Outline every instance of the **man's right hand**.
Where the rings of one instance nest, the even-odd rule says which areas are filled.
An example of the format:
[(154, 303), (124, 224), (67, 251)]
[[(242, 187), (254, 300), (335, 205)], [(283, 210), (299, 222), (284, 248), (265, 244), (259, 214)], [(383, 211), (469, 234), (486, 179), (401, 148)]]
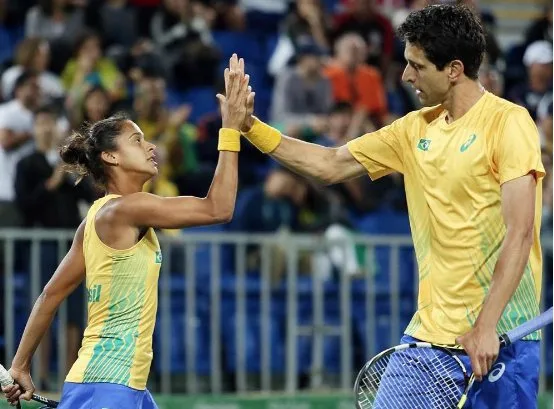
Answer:
[(29, 371), (20, 370), (12, 367), (8, 372), (9, 372), (15, 383), (6, 387), (2, 387), (2, 391), (4, 394), (10, 405), (15, 406), (20, 399), (30, 401), (35, 390), (35, 387), (31, 378)]
[(230, 59), (229, 67), (224, 70), (226, 95), (216, 94), (220, 103), (222, 119), (222, 127), (239, 130), (245, 119), (247, 111), (247, 99), (253, 105), (254, 94), (248, 85), (249, 81), (249, 76), (244, 74), (244, 60), (238, 58), (235, 53)]

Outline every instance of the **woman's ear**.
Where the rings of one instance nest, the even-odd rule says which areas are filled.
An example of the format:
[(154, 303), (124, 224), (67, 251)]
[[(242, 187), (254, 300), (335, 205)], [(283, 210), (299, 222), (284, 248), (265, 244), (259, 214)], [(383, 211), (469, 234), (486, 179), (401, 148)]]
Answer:
[(102, 151), (101, 155), (101, 159), (109, 166), (118, 166), (119, 162), (117, 153), (113, 152)]

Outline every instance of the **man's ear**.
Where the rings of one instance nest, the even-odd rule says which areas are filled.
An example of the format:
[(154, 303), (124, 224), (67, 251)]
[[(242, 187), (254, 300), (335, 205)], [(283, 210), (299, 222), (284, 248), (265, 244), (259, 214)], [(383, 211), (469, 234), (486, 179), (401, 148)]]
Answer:
[(449, 79), (451, 82), (455, 82), (460, 79), (460, 78), (464, 72), (465, 68), (463, 62), (459, 60), (453, 60), (449, 65), (447, 68), (448, 72)]

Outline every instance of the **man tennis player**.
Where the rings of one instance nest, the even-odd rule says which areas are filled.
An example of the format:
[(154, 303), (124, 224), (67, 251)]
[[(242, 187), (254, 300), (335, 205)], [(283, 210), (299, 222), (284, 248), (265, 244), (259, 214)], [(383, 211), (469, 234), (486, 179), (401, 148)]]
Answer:
[[(537, 128), (526, 110), (485, 91), (477, 79), (485, 47), (483, 28), (469, 9), (460, 6), (434, 5), (411, 13), (399, 28), (398, 34), (405, 42), (406, 67), (402, 79), (412, 85), (425, 108), (410, 113), (378, 131), (364, 135), (338, 148), (327, 148), (287, 137), (254, 117), (248, 118), (242, 126), (243, 135), (263, 152), (300, 174), (327, 184), (338, 183), (368, 173), (372, 180), (396, 171), (404, 175), (411, 228), (419, 267), (418, 308), (405, 332), (402, 342), (411, 342), (415, 339), (451, 346), (462, 346), (467, 353), (478, 382), (472, 389), (467, 408), (536, 408), (539, 367), (539, 334), (535, 333), (499, 352), (498, 333), (503, 333), (538, 315), (542, 268), (539, 236), (541, 217), (541, 181), (544, 175)], [(411, 408), (408, 397), (402, 408)]]

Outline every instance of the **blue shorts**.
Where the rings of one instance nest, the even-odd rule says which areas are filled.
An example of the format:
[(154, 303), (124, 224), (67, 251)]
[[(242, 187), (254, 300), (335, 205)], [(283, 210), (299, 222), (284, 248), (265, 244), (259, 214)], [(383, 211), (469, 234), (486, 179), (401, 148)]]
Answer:
[(138, 390), (122, 385), (107, 383), (79, 383), (65, 382), (63, 389), (60, 404), (57, 409), (118, 409), (122, 408), (145, 409), (158, 409), (150, 393), (147, 389), (143, 390)]
[[(490, 372), (485, 376), (481, 382), (475, 382), (469, 393), (464, 409), (536, 409), (537, 405), (540, 353), (540, 343), (536, 341), (518, 341), (513, 344), (500, 350), (499, 355)], [(401, 372), (395, 373), (390, 371), (392, 359), (387, 370), (389, 377), (396, 383), (402, 382), (404, 385), (403, 389), (410, 392), (404, 395), (396, 394), (396, 401), (401, 400), (401, 408), (411, 408), (410, 402), (414, 395), (428, 396), (428, 386), (436, 382), (429, 373), (422, 373), (415, 383), (413, 377), (403, 377)], [(387, 389), (382, 383), (374, 403), (376, 408), (385, 409), (393, 409), (388, 407), (386, 395)], [(471, 366), (469, 357), (464, 354), (457, 355), (462, 361), (467, 370), (471, 375)], [(413, 343), (419, 340), (405, 334), (401, 339), (401, 343)], [(455, 382), (463, 386), (463, 376), (460, 370), (460, 376)], [(405, 349), (401, 354), (409, 354), (414, 349)], [(432, 408), (431, 401), (428, 408)], [(382, 389), (384, 394), (380, 396)], [(417, 360), (421, 362), (421, 357)]]

